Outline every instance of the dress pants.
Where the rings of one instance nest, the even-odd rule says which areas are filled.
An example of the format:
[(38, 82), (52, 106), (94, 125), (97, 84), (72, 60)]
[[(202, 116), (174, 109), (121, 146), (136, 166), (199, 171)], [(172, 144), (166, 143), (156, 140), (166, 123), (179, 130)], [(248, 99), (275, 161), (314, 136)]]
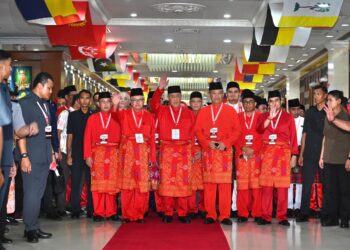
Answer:
[[(60, 166), (62, 170), (65, 182), (65, 188), (67, 185), (70, 174), (70, 170), (68, 165), (67, 164), (67, 155), (63, 153), (62, 154), (62, 158), (60, 162)], [(67, 205), (66, 202), (66, 187), (63, 192), (59, 194), (58, 193), (56, 198), (57, 202), (57, 210), (60, 212), (65, 212), (66, 210)]]
[(84, 180), (83, 176), (85, 176), (85, 180), (87, 184), (88, 199), (87, 204), (87, 213), (92, 215), (93, 211), (92, 197), (91, 190), (91, 178), (90, 169), (85, 163), (82, 159), (81, 161), (73, 161), (73, 165), (71, 168), (71, 207), (73, 213), (80, 213), (81, 205), (80, 207), (81, 196), (82, 188), (81, 190), (82, 185), (81, 185)]
[[(191, 213), (196, 213), (199, 211), (205, 212), (204, 203), (204, 192), (203, 190), (199, 190), (197, 191), (192, 191), (192, 195), (188, 198), (188, 212)], [(199, 197), (198, 206), (197, 204), (197, 192)]]
[[(262, 219), (272, 222), (273, 198), (273, 194), (274, 188), (272, 187), (262, 187)], [(288, 188), (275, 188), (277, 192), (277, 207), (276, 216), (278, 221), (280, 221), (287, 220), (287, 216), (288, 194)]]
[(261, 190), (260, 188), (256, 188), (254, 189), (238, 190), (237, 195), (237, 204), (238, 216), (241, 217), (249, 217), (249, 212), (251, 209), (251, 215), (256, 218), (257, 217), (261, 217), (262, 213), (261, 202)]
[[(291, 184), (288, 190), (288, 209), (300, 209), (301, 204), (302, 188), (302, 184), (295, 183), (291, 183)], [(294, 186), (295, 188), (295, 193), (294, 190)]]
[[(187, 216), (188, 212), (188, 197), (175, 197), (163, 196), (163, 202), (165, 210), (164, 212), (166, 216), (173, 216), (175, 208), (176, 208), (178, 216), (184, 217), (182, 216)], [(177, 201), (177, 207), (176, 204), (175, 204)]]
[(137, 189), (133, 189), (135, 190), (122, 190), (121, 193), (121, 197), (122, 213), (123, 219), (128, 219), (132, 221), (135, 221), (139, 219), (143, 219), (145, 214), (148, 209), (149, 192), (146, 192), (142, 193)]
[(156, 208), (156, 210), (159, 214), (159, 212), (164, 212), (165, 210), (165, 208), (163, 202), (163, 197), (159, 195), (158, 191), (154, 191), (154, 196)]
[(26, 173), (22, 172), (23, 184), (24, 193), (23, 202), (23, 219), (25, 226), (26, 231), (36, 230), (40, 229), (39, 224), (38, 218), (40, 213), (41, 200), (44, 194), (49, 172), (49, 164), (51, 163), (39, 164), (32, 161), (32, 169), (30, 173)]
[(0, 238), (4, 237), (6, 225), (7, 209), (7, 203), (9, 191), (10, 184), (11, 182), (11, 178), (9, 178), (9, 175), (11, 166), (5, 166), (1, 169), (3, 170), (4, 181), (3, 185), (0, 189)]
[(326, 163), (324, 167), (324, 181), (323, 185), (324, 201), (324, 207), (326, 214), (329, 218), (334, 220), (338, 219), (338, 213), (342, 220), (349, 220), (350, 210), (350, 172), (345, 171), (345, 166), (341, 164), (328, 164)]
[(207, 218), (211, 218), (215, 220), (217, 219), (216, 202), (216, 198), (217, 190), (218, 188), (219, 198), (219, 202), (220, 222), (221, 220), (230, 218), (231, 203), (231, 199), (232, 185), (231, 183), (204, 183), (204, 197), (205, 209), (207, 213)]
[(92, 192), (93, 203), (94, 209), (94, 216), (110, 217), (116, 215), (117, 207), (115, 200), (116, 198), (116, 194), (102, 193), (96, 192)]

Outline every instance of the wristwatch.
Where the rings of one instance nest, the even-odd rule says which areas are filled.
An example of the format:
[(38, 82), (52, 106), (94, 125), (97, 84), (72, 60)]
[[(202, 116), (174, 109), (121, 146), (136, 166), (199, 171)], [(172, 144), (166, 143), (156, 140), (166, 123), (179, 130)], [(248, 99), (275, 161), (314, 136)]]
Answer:
[(19, 156), (22, 158), (28, 158), (28, 153), (24, 153)]

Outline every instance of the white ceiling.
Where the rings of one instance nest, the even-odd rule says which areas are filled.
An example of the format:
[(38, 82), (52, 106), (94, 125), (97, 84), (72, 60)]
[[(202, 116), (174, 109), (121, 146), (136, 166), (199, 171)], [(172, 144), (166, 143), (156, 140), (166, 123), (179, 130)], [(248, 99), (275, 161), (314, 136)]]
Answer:
[[(176, 2), (167, 0), (90, 0), (91, 5), (102, 20), (107, 22), (109, 30), (108, 39), (118, 41), (120, 45), (116, 53), (127, 53), (131, 52), (146, 53), (184, 53), (217, 54), (229, 53), (241, 57), (243, 44), (251, 42), (252, 32), (252, 20), (265, 1), (259, 0), (181, 0), (180, 3), (191, 3), (201, 5), (203, 8), (198, 13), (161, 13), (151, 6), (158, 4)], [(32, 44), (25, 47), (28, 49), (38, 48), (43, 49), (50, 49), (44, 27), (26, 23), (18, 11), (14, 0), (0, 0), (0, 43), (5, 48), (11, 48), (15, 44)], [(276, 81), (285, 73), (296, 67), (303, 62), (296, 63), (297, 60), (306, 60), (325, 48), (325, 44), (341, 37), (350, 31), (350, 27), (343, 27), (342, 23), (350, 24), (350, 0), (344, 0), (339, 20), (333, 29), (313, 29), (309, 40), (305, 48), (294, 47), (290, 49), (288, 60), (286, 64), (277, 67), (289, 69), (282, 72), (271, 81)], [(226, 80), (234, 67), (234, 59), (230, 65), (217, 65), (218, 73), (208, 72), (203, 73), (199, 72), (179, 72), (175, 73), (167, 72), (170, 76), (183, 77), (221, 77)], [(144, 76), (156, 76), (158, 73), (150, 72), (145, 64), (134, 65)], [(230, 14), (232, 18), (226, 19), (222, 18), (224, 14)], [(171, 43), (165, 42), (166, 37), (175, 40)], [(131, 13), (138, 13), (136, 18), (129, 17)], [(231, 43), (227, 44), (222, 41), (229, 38)], [(326, 35), (333, 35), (333, 38), (326, 38)], [(184, 29), (189, 33), (177, 31)]]

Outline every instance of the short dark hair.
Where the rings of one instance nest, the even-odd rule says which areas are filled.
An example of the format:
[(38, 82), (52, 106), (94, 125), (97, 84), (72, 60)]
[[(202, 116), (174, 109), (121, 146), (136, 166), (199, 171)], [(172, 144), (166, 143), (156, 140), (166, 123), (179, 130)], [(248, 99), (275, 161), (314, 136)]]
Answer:
[(340, 99), (342, 103), (343, 101), (344, 96), (343, 91), (337, 90), (333, 90), (331, 91), (327, 94), (333, 96), (336, 100)]
[(322, 84), (321, 84), (314, 86), (312, 89), (313, 91), (319, 89), (321, 89), (326, 95), (328, 92), (328, 90), (326, 86)]
[(11, 54), (8, 52), (4, 50), (0, 50), (0, 61), (4, 61), (9, 59), (10, 57), (11, 59)]
[(74, 105), (76, 101), (80, 100), (79, 99), (79, 94), (75, 94), (72, 99), (72, 104)]
[(78, 93), (80, 99), (82, 97), (80, 96), (84, 93), (88, 94), (91, 99), (91, 95), (92, 95), (90, 91), (86, 89), (83, 89)]
[(45, 85), (49, 79), (50, 80), (53, 81), (53, 77), (48, 73), (46, 72), (42, 72), (38, 74), (35, 78), (32, 85), (31, 89), (32, 89), (36, 88), (39, 83), (43, 85)]
[(95, 92), (93, 95), (93, 98), (95, 98), (95, 96), (99, 95), (99, 92)]

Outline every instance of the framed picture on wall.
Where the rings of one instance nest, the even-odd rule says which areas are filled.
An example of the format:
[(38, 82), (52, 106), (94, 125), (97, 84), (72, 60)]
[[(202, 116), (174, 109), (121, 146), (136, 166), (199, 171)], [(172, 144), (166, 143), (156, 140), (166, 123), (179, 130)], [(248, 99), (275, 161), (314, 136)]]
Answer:
[(12, 68), (12, 72), (10, 85), (10, 89), (15, 90), (17, 86), (18, 91), (29, 89), (32, 81), (32, 67), (30, 66), (15, 66)]

